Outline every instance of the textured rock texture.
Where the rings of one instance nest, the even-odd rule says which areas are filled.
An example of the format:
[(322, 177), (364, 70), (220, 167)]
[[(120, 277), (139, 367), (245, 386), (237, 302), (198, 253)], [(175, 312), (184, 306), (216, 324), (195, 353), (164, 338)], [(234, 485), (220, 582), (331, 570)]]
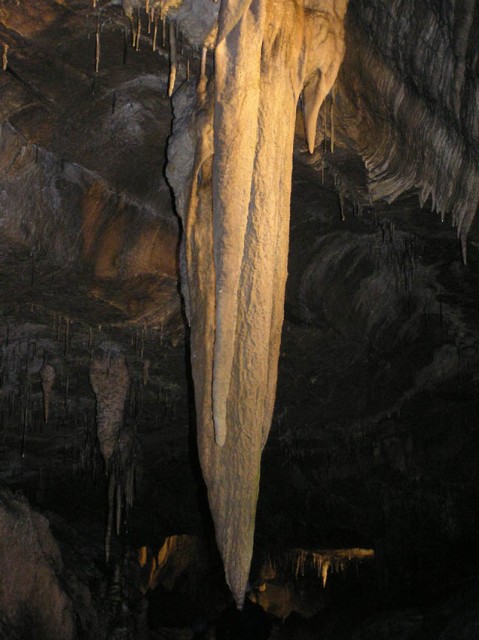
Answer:
[(59, 548), (50, 531), (48, 521), (38, 513), (31, 509), (26, 499), (14, 496), (3, 484), (0, 488), (0, 619), (6, 633), (12, 631), (13, 637), (25, 638), (30, 637), (34, 628), (38, 638), (46, 640), (71, 640), (76, 638), (75, 617), (72, 603), (65, 591), (62, 581), (63, 564)]

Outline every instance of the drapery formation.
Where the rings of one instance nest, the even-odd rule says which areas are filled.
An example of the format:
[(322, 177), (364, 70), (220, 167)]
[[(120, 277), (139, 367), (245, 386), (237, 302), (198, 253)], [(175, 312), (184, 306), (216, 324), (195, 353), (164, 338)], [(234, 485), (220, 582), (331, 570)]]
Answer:
[(292, 156), (297, 104), (303, 88), (305, 125), (309, 149), (313, 150), (318, 112), (335, 79), (344, 54), (343, 20), (348, 0), (332, 0), (277, 2), (270, 0), (223, 0), (219, 16), (214, 78), (205, 91), (195, 91), (190, 84), (175, 99), (175, 123), (169, 150), (168, 177), (173, 187), (184, 230), (182, 287), (191, 331), (191, 360), (194, 381), (200, 458), (227, 580), (238, 606), (242, 607), (252, 553), (261, 455), (271, 424), (275, 395), (287, 266)]

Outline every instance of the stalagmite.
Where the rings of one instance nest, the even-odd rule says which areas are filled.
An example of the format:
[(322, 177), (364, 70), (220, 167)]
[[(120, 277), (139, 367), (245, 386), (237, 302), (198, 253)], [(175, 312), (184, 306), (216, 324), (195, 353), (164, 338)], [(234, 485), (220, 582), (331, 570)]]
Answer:
[(44, 417), (45, 423), (49, 422), (48, 421), (49, 415), (49, 409), (52, 389), (55, 381), (56, 375), (55, 369), (52, 365), (45, 361), (40, 371), (40, 375), (42, 384)]
[(209, 83), (204, 96), (196, 95), (196, 106), (186, 104), (184, 95), (175, 100), (175, 124), (169, 148), (168, 176), (176, 194), (178, 210), (183, 221), (184, 243), (181, 252), (185, 304), (191, 326), (191, 355), (197, 413), (199, 451), (219, 548), (224, 561), (226, 577), (238, 607), (242, 607), (251, 559), (261, 455), (270, 427), (275, 395), (287, 265), (293, 139), (298, 98), (303, 88), (306, 131), (309, 150), (313, 151), (318, 112), (335, 79), (344, 54), (343, 21), (348, 0), (321, 0), (278, 3), (273, 0), (223, 0), (220, 9), (216, 47), (214, 82)]

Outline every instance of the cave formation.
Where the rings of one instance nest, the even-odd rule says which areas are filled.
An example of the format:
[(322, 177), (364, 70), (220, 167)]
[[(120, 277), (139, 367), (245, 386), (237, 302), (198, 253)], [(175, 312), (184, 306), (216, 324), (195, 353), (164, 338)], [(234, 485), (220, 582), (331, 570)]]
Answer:
[(477, 211), (479, 200), (479, 5), (476, 1), (344, 0), (1, 0), (0, 5), (0, 151), (1, 337), (0, 637), (95, 638), (209, 637), (233, 599), (236, 607), (259, 605), (268, 613), (276, 638), (469, 638), (478, 632), (478, 569), (474, 554), (477, 532), (479, 275)]

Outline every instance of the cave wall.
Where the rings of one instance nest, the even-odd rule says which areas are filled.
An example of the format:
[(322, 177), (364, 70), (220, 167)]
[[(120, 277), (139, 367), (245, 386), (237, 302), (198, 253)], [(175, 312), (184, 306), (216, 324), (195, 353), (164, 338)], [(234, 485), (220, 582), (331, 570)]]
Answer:
[[(281, 340), (278, 389), (270, 439), (264, 451), (256, 538), (260, 545), (365, 544), (376, 549), (379, 583), (385, 606), (422, 606), (423, 601), (474, 577), (473, 556), (477, 526), (477, 361), (478, 347), (476, 230), (478, 145), (477, 2), (382, 3), (351, 0), (346, 18), (346, 54), (337, 84), (321, 110), (313, 155), (307, 151), (301, 109), (296, 124), (285, 328)], [(101, 65), (95, 74), (95, 39), (99, 16), (87, 2), (1, 3), (0, 42), (9, 44), (7, 69), (1, 73), (0, 198), (2, 350), (1, 423), (1, 477), (13, 488), (23, 490), (38, 509), (57, 511), (81, 530), (80, 518), (100, 523), (95, 567), (105, 576), (103, 540), (108, 488), (96, 434), (94, 393), (89, 382), (90, 360), (97, 347), (108, 342), (124, 353), (132, 383), (125, 405), (125, 425), (134, 432), (138, 471), (135, 502), (112, 545), (113, 558), (124, 545), (152, 544), (167, 533), (211, 533), (196, 451), (191, 389), (177, 266), (179, 225), (163, 170), (172, 114), (167, 92), (170, 73), (168, 39), (153, 53), (145, 15), (139, 52), (130, 47), (130, 24), (117, 2), (101, 8)], [(179, 28), (176, 87), (191, 73), (190, 84), (176, 93), (176, 103), (194, 97), (202, 58)], [(198, 46), (217, 10), (213, 3), (197, 36), (187, 4), (175, 17)], [(48, 422), (44, 420), (41, 370), (47, 361), (56, 369)], [(461, 228), (462, 249), (449, 222)], [(212, 55), (208, 53), (205, 74), (212, 76)], [(186, 162), (178, 166), (185, 178), (191, 166)]]

